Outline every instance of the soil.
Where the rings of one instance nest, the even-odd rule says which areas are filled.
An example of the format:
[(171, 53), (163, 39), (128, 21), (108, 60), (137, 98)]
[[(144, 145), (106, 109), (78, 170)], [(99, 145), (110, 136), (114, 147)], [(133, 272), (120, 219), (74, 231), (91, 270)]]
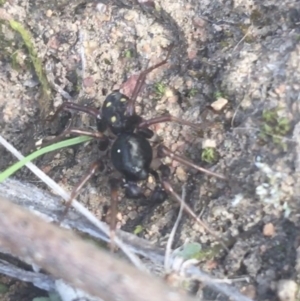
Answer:
[[(150, 73), (137, 100), (136, 111), (147, 119), (168, 113), (199, 125), (199, 130), (173, 123), (160, 124), (152, 127), (158, 139), (173, 151), (204, 167), (227, 176), (228, 182), (214, 178), (167, 159), (172, 171), (171, 184), (179, 194), (186, 183), (186, 202), (223, 240), (230, 240), (229, 253), (222, 252), (215, 258), (201, 262), (201, 268), (218, 277), (234, 279), (248, 276), (249, 282), (235, 280), (234, 285), (251, 298), (258, 300), (276, 300), (280, 281), (288, 279), (298, 283), (299, 261), (299, 179), (300, 161), (299, 157), (300, 101), (300, 9), (298, 0), (284, 1), (270, 0), (266, 1), (170, 0), (140, 3), (133, 1), (90, 2), (74, 1), (70, 4), (65, 1), (22, 1), (10, 0), (3, 4), (0, 13), (3, 20), (3, 10), (30, 31), (33, 43), (50, 85), (51, 94), (49, 98), (41, 93), (41, 86), (22, 38), (4, 21), (0, 23), (0, 133), (23, 154), (31, 153), (38, 141), (61, 134), (71, 116), (64, 112), (52, 123), (46, 122), (46, 117), (51, 114), (65, 101), (71, 100), (79, 104), (100, 108), (107, 94), (125, 83), (124, 90), (132, 85), (128, 79), (164, 59), (169, 45), (175, 45), (167, 64)], [(113, 173), (107, 154), (98, 154), (97, 141), (76, 146), (43, 156), (35, 163), (63, 187), (71, 191), (94, 160), (103, 156), (107, 169), (90, 180), (82, 190), (79, 199), (101, 219), (105, 218), (110, 202), (107, 180)], [(139, 201), (124, 199), (120, 190), (122, 200), (119, 205), (119, 227), (131, 233), (140, 225), (143, 230), (139, 235), (160, 246), (164, 246), (178, 214), (179, 206), (171, 197), (162, 204), (141, 205)], [(174, 247), (178, 247), (187, 241), (200, 243), (205, 250), (218, 242), (189, 216), (184, 214), (177, 232)], [(74, 114), (73, 124), (79, 129), (96, 130), (95, 120), (85, 114)], [(203, 161), (208, 141), (216, 146), (217, 160), (211, 163)], [(1, 147), (0, 170), (4, 170), (16, 160)], [(43, 187), (27, 169), (23, 168), (14, 176)], [(217, 112), (208, 108), (220, 97), (228, 101), (226, 107)], [(211, 290), (205, 289), (201, 292), (206, 300), (220, 300)], [(148, 179), (148, 188), (153, 188), (153, 179)]]

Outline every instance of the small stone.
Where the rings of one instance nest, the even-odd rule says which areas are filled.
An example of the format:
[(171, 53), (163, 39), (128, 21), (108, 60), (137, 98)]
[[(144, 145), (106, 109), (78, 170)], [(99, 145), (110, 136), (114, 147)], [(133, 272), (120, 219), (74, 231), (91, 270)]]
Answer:
[(84, 87), (92, 87), (94, 85), (94, 81), (92, 76), (91, 76), (84, 78), (83, 83)]
[(165, 92), (165, 96), (166, 98), (170, 98), (174, 96), (175, 95), (173, 90), (171, 88), (167, 88)]
[(52, 15), (53, 13), (53, 11), (49, 9), (49, 10), (46, 11), (46, 15), (49, 19)]
[(203, 27), (205, 26), (207, 22), (203, 19), (199, 17), (195, 17), (193, 20), (193, 24), (198, 27)]
[(131, 21), (137, 18), (137, 16), (136, 12), (132, 11), (127, 12), (124, 16), (124, 19), (128, 21)]
[(176, 95), (173, 96), (168, 98), (168, 103), (173, 104), (177, 104), (178, 102), (179, 97)]
[(118, 212), (116, 216), (117, 220), (121, 221), (122, 219), (122, 213), (120, 212)]
[(211, 139), (207, 139), (203, 141), (202, 146), (203, 149), (208, 148), (216, 148), (217, 144), (216, 146), (216, 141)]
[(275, 229), (273, 224), (271, 223), (269, 223), (265, 225), (263, 229), (263, 232), (264, 236), (270, 237), (274, 236), (275, 232)]
[(148, 179), (148, 183), (151, 184), (154, 182), (153, 176), (151, 175), (149, 175)]
[(178, 166), (176, 169), (176, 175), (180, 181), (185, 182), (187, 181), (187, 174), (183, 168), (182, 166)]
[(96, 10), (97, 8), (98, 12), (105, 14), (103, 13), (106, 13), (107, 9), (107, 5), (106, 5), (102, 3), (99, 3), (96, 5)]
[(293, 301), (296, 299), (297, 285), (295, 281), (291, 280), (280, 280), (277, 285), (277, 294), (278, 298), (282, 301)]
[(228, 100), (224, 98), (218, 98), (216, 101), (211, 104), (211, 106), (215, 111), (219, 112), (224, 109), (224, 107), (228, 104)]
[(225, 209), (221, 206), (214, 206), (211, 211), (212, 216), (215, 218), (216, 218), (222, 215), (222, 213), (224, 210)]
[(60, 159), (61, 158), (61, 154), (59, 153), (58, 153), (53, 157), (56, 159)]
[(241, 292), (246, 296), (249, 298), (254, 300), (256, 296), (256, 290), (254, 285), (248, 285), (243, 287), (242, 286)]
[(132, 220), (134, 220), (137, 216), (137, 212), (136, 211), (132, 211), (128, 213), (128, 218)]

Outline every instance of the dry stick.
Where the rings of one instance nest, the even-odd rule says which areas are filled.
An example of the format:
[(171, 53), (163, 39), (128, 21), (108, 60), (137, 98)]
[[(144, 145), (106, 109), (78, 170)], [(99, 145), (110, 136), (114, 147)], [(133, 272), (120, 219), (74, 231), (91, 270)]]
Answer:
[[(29, 184), (22, 184), (15, 180), (9, 179), (0, 184), (0, 196), (7, 198), (12, 202), (26, 208), (34, 209), (34, 214), (39, 213), (48, 220), (47, 216), (52, 220), (50, 216), (57, 217), (64, 209), (62, 204), (59, 204), (59, 198), (51, 195)], [(126, 233), (119, 230), (118, 233), (126, 243), (130, 250), (147, 258), (157, 267), (163, 265), (163, 250), (151, 246), (148, 242), (129, 233)], [(218, 291), (223, 293), (234, 300), (240, 301), (246, 298), (234, 288), (232, 287), (225, 286), (224, 283), (220, 283), (220, 279), (214, 279), (209, 275), (194, 267), (188, 267), (186, 270), (186, 278), (193, 278), (203, 282)], [(93, 237), (107, 241), (109, 239), (85, 220), (80, 218), (80, 215), (75, 211), (71, 211), (64, 221), (67, 227), (74, 228), (83, 233), (87, 233)], [(35, 286), (45, 289), (45, 275), (37, 274), (38, 273), (28, 275), (29, 272), (26, 272), (25, 276), (28, 282), (33, 282)], [(0, 273), (25, 281), (20, 272), (15, 272), (16, 268), (10, 266), (5, 268), (0, 263)]]
[(230, 297), (230, 300), (241, 301), (253, 301), (253, 299), (249, 298), (246, 296), (242, 294), (232, 286), (227, 285), (223, 283), (219, 283), (219, 279), (213, 279), (212, 277), (201, 271), (197, 268), (193, 266), (191, 266), (186, 269), (186, 277), (190, 276), (193, 278), (191, 279), (196, 279), (216, 290), (225, 295)]
[[(28, 209), (39, 216), (50, 222), (54, 221), (58, 222), (59, 218), (63, 212), (65, 208), (59, 197), (49, 193), (36, 187), (31, 184), (21, 182), (17, 180), (9, 178), (2, 183), (0, 183), (0, 196), (4, 197), (16, 204)], [(132, 234), (118, 230), (117, 233), (120, 238), (132, 252), (147, 258), (156, 265), (161, 265), (163, 262), (164, 255), (164, 250), (155, 246), (149, 242)], [(78, 231), (105, 242), (109, 242), (109, 237), (77, 212), (72, 210), (68, 213), (61, 226)], [(108, 228), (104, 222), (98, 221), (103, 224), (103, 228)]]
[(37, 287), (44, 290), (49, 291), (53, 291), (55, 287), (55, 283), (51, 276), (36, 272), (34, 272), (22, 269), (15, 266), (14, 265), (3, 260), (0, 260), (0, 273), (10, 277), (15, 278), (21, 281), (26, 282), (31, 282)]
[(90, 294), (111, 301), (156, 301), (160, 300), (169, 301), (195, 301), (195, 299), (170, 289), (162, 282), (155, 278), (138, 270), (92, 244), (83, 241), (69, 231), (60, 228), (54, 225), (49, 224), (40, 218), (1, 197), (0, 200), (0, 246), (11, 251), (14, 255), (36, 264), (47, 271), (55, 277), (64, 280), (72, 286), (81, 289)]
[[(32, 163), (28, 162), (26, 165), (30, 170), (46, 184), (63, 198), (67, 201), (70, 199), (70, 195), (63, 190), (60, 186), (49, 177)], [(84, 216), (92, 223), (97, 227), (109, 237), (109, 232), (108, 227), (105, 227), (91, 212), (78, 202), (74, 199), (72, 202), (72, 207), (74, 208)], [(120, 248), (137, 267), (142, 270), (144, 267), (139, 258), (132, 253), (128, 248), (121, 240), (116, 237), (115, 240), (116, 245)], [(18, 151), (8, 142), (0, 135), (0, 143), (8, 150), (20, 160), (24, 158), (22, 154)]]
[(186, 198), (186, 183), (182, 188), (182, 193), (181, 197), (183, 201), (180, 205), (180, 209), (176, 220), (169, 237), (166, 247), (164, 263), (165, 273), (169, 273), (170, 271), (170, 258), (172, 250), (172, 244), (174, 240), (175, 235), (181, 219), (184, 207), (184, 205)]

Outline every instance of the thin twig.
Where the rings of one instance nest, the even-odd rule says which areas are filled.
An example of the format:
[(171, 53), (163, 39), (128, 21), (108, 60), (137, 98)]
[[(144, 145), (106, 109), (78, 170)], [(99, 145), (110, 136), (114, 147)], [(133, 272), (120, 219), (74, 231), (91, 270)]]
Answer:
[(251, 29), (252, 30), (251, 26), (249, 26), (246, 33), (245, 34), (242, 38), (233, 49), (233, 51), (235, 51), (239, 45), (243, 42), (250, 33)]
[(85, 38), (85, 34), (83, 30), (79, 30), (79, 37), (80, 49), (81, 67), (82, 71), (81, 75), (82, 83), (82, 88), (84, 91), (84, 82), (86, 66), (85, 51), (84, 42)]
[(239, 292), (238, 290), (231, 286), (227, 285), (223, 283), (220, 283), (218, 279), (215, 279), (205, 273), (201, 271), (196, 267), (195, 266), (191, 266), (186, 269), (186, 274), (196, 280), (198, 280), (216, 290), (222, 293), (227, 296), (231, 296), (230, 297), (231, 300), (240, 301), (253, 301), (252, 299), (247, 297)]
[(164, 263), (165, 273), (168, 273), (170, 268), (170, 257), (172, 249), (172, 245), (178, 226), (181, 219), (184, 207), (183, 203), (185, 202), (186, 196), (186, 186), (185, 184), (182, 188), (182, 195), (181, 197), (183, 201), (180, 205), (180, 209), (178, 215), (171, 232), (167, 243), (166, 248)]

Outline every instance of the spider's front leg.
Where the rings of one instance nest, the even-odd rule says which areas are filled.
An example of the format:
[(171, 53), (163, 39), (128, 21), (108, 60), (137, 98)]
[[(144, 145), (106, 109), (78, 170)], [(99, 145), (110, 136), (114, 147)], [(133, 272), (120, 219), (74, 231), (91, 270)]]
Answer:
[(60, 105), (53, 115), (49, 116), (47, 119), (48, 122), (51, 122), (58, 117), (59, 113), (63, 111), (73, 111), (82, 112), (87, 114), (95, 118), (97, 123), (97, 127), (98, 131), (103, 132), (107, 129), (107, 124), (101, 119), (101, 115), (99, 110), (96, 108), (77, 104), (73, 102), (65, 102), (61, 105)]
[(46, 120), (52, 122), (58, 116), (61, 111), (74, 111), (83, 112), (88, 114), (96, 118), (100, 118), (99, 110), (95, 108), (77, 104), (73, 102), (64, 102), (64, 103), (60, 105), (53, 115), (49, 116)]
[(147, 75), (154, 70), (167, 63), (168, 60), (170, 55), (173, 48), (173, 46), (172, 44), (169, 48), (167, 55), (165, 59), (159, 63), (155, 65), (150, 67), (142, 72), (140, 74), (137, 80), (135, 87), (133, 91), (130, 99), (128, 102), (126, 112), (127, 116), (131, 116), (135, 115), (135, 103), (138, 95), (145, 81)]
[(42, 145), (45, 146), (61, 141), (65, 137), (69, 135), (73, 135), (78, 136), (82, 135), (91, 137), (96, 138), (99, 142), (99, 149), (104, 150), (108, 147), (109, 141), (108, 137), (107, 137), (102, 133), (107, 129), (107, 125), (100, 117), (100, 113), (98, 109), (81, 105), (71, 102), (65, 102), (55, 111), (54, 115), (48, 117), (46, 121), (52, 122), (56, 118), (57, 118), (60, 112), (72, 110), (80, 112), (86, 113), (96, 118), (98, 132), (83, 130), (71, 127), (72, 123), (72, 118), (68, 125), (64, 131), (53, 139), (47, 142)]

